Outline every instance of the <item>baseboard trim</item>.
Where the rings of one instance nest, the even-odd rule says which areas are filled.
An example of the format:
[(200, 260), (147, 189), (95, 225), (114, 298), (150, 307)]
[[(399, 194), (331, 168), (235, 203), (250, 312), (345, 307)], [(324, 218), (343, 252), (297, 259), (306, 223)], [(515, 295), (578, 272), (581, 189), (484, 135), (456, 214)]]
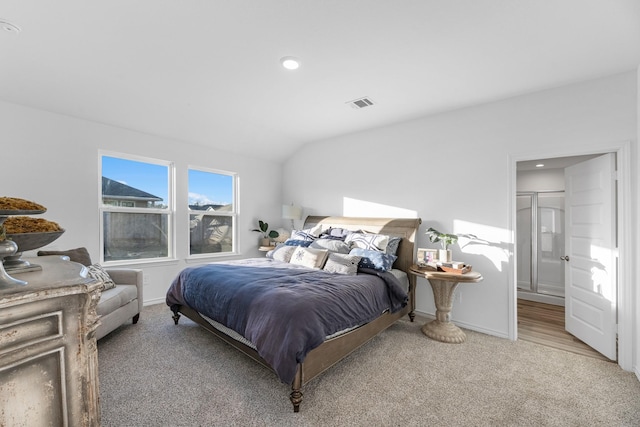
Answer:
[(154, 305), (162, 303), (166, 303), (166, 302), (165, 298), (158, 298), (154, 299), (146, 300), (143, 302), (143, 306), (147, 306)]
[(530, 292), (518, 291), (517, 295), (518, 299), (521, 299), (531, 301), (544, 303), (561, 306), (565, 306), (565, 301), (563, 297), (559, 297), (551, 295), (543, 294), (532, 293)]

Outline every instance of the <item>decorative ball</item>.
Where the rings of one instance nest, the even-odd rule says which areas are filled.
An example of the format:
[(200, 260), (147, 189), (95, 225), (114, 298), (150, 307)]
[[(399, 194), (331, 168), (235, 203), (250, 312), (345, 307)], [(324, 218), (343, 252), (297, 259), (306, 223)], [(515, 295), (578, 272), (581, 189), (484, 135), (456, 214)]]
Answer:
[(287, 230), (283, 228), (280, 228), (275, 231), (277, 231), (279, 235), (278, 237), (273, 240), (276, 242), (281, 243), (287, 240), (290, 236), (290, 232)]

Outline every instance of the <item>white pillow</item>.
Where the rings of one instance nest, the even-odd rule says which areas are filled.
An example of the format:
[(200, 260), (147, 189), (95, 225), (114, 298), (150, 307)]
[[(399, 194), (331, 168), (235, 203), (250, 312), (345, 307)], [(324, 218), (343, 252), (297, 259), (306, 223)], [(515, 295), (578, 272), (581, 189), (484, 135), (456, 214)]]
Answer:
[(313, 241), (309, 246), (310, 248), (321, 249), (326, 249), (332, 252), (347, 254), (351, 251), (349, 245), (341, 240), (337, 240), (320, 238)]
[(360, 256), (346, 254), (336, 253), (329, 253), (328, 258), (323, 268), (326, 271), (334, 273), (349, 275), (357, 275), (358, 265), (361, 259)]
[(345, 238), (345, 242), (349, 244), (353, 248), (358, 248), (370, 250), (375, 250), (384, 252), (389, 242), (389, 236), (369, 233), (351, 233)]
[(306, 267), (315, 269), (319, 269), (323, 267), (326, 261), (329, 252), (324, 249), (317, 249), (299, 246), (297, 246), (291, 257), (290, 262), (292, 264), (301, 265)]
[(266, 256), (275, 260), (284, 262), (289, 263), (292, 255), (296, 248), (296, 246), (292, 246), (278, 245), (276, 248), (268, 252), (267, 252)]

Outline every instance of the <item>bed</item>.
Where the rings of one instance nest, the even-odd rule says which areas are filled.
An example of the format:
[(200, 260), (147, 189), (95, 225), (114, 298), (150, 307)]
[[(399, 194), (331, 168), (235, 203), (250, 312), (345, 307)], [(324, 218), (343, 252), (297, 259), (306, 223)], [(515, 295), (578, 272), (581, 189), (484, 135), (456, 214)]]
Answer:
[[(365, 231), (368, 235), (389, 236), (398, 243), (391, 271), (359, 267), (357, 276), (335, 273), (276, 260), (272, 258), (240, 260), (186, 268), (178, 275), (169, 288), (166, 301), (172, 311), (175, 325), (183, 314), (235, 348), (276, 373), (281, 381), (291, 385), (290, 399), (295, 413), (299, 411), (303, 396), (302, 389), (309, 382), (357, 349), (405, 315), (413, 322), (415, 303), (415, 276), (407, 273), (414, 260), (414, 241), (421, 219), (371, 218), (308, 216), (302, 230)], [(332, 297), (330, 308), (323, 308), (327, 303), (314, 303)], [(359, 300), (350, 300), (352, 294), (361, 292), (366, 295), (358, 295)], [(347, 308), (337, 306), (336, 300), (345, 301)], [(215, 277), (219, 284), (209, 285), (209, 280)], [(297, 298), (295, 304), (284, 302), (289, 298)], [(303, 325), (300, 332), (289, 325)], [(397, 286), (405, 283), (407, 288), (399, 291)], [(303, 291), (303, 296), (290, 294)], [(332, 295), (336, 291), (349, 293)]]

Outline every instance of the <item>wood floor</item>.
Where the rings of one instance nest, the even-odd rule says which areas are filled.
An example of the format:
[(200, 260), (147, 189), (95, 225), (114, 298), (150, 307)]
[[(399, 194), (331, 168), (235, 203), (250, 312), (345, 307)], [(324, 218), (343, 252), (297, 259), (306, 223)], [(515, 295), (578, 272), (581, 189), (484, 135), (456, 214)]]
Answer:
[(559, 349), (603, 360), (609, 361), (609, 359), (599, 353), (572, 335), (565, 331), (564, 307), (560, 306), (518, 299), (518, 338), (524, 340)]

